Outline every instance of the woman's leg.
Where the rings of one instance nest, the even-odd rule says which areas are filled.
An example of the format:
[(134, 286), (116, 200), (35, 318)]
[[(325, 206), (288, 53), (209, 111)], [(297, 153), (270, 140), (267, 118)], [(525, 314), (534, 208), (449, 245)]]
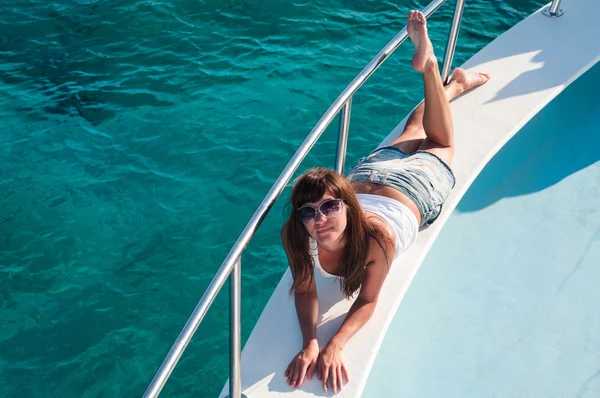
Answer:
[(415, 47), (415, 53), (413, 57), (412, 64), (415, 69), (423, 74), (425, 100), (412, 112), (407, 121), (403, 134), (391, 143), (406, 152), (411, 153), (419, 149), (428, 150), (435, 153), (448, 163), (452, 161), (453, 149), (453, 124), (449, 101), (464, 92), (475, 87), (483, 84), (489, 79), (489, 75), (472, 72), (467, 72), (459, 68), (453, 72), (451, 82), (444, 87), (439, 73), (437, 60), (427, 33), (426, 23), (424, 15), (418, 11), (411, 11), (408, 16), (408, 33)]

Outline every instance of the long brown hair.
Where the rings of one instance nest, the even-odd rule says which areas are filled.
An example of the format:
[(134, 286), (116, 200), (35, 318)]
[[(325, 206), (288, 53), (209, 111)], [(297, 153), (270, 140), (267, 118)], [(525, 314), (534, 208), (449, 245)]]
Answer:
[(376, 227), (368, 221), (360, 207), (356, 193), (349, 181), (335, 171), (325, 168), (312, 168), (296, 179), (290, 199), (290, 211), (287, 229), (287, 249), (290, 259), (290, 267), (293, 278), (293, 282), (290, 291), (293, 295), (299, 289), (305, 288), (311, 283), (314, 276), (314, 263), (309, 251), (309, 235), (298, 214), (298, 208), (309, 202), (318, 202), (329, 189), (335, 198), (343, 200), (347, 209), (347, 226), (344, 232), (346, 241), (341, 263), (341, 276), (340, 283), (343, 294), (349, 299), (361, 286), (369, 247), (370, 238), (374, 238), (386, 254), (386, 262), (388, 262), (384, 243), (389, 243), (389, 239)]

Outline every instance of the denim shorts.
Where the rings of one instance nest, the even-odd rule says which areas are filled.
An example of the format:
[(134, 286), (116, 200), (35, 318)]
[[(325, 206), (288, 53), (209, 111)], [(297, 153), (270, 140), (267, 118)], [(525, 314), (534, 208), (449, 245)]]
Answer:
[(358, 163), (349, 170), (347, 177), (350, 182), (370, 182), (389, 186), (396, 189), (409, 197), (415, 203), (419, 210), (422, 218), (421, 226), (432, 224), (439, 215), (443, 204), (455, 184), (455, 177), (449, 166), (435, 154), (427, 151), (419, 151), (409, 154), (393, 146), (385, 146), (375, 150), (366, 157), (362, 158)]

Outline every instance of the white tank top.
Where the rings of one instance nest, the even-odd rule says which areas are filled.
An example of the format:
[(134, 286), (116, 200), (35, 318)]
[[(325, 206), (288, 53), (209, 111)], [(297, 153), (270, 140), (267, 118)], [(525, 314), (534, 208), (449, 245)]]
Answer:
[[(401, 253), (410, 247), (416, 240), (419, 226), (416, 217), (408, 207), (399, 201), (381, 195), (361, 194), (357, 194), (358, 200), (363, 210), (373, 214), (384, 220), (394, 233), (395, 239), (395, 251), (394, 260)], [(316, 241), (310, 237), (310, 253), (313, 259), (315, 267), (322, 276), (329, 277), (338, 277), (323, 270), (318, 258), (318, 247)]]

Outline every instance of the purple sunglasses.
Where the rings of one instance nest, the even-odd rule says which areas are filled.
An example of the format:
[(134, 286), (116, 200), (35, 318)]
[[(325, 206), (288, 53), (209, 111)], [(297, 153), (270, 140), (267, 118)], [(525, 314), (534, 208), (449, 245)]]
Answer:
[(344, 204), (343, 200), (339, 199), (331, 199), (325, 201), (318, 207), (307, 205), (302, 206), (298, 210), (300, 217), (301, 221), (305, 224), (316, 221), (319, 211), (324, 217), (329, 218), (335, 217), (341, 214), (343, 209)]

